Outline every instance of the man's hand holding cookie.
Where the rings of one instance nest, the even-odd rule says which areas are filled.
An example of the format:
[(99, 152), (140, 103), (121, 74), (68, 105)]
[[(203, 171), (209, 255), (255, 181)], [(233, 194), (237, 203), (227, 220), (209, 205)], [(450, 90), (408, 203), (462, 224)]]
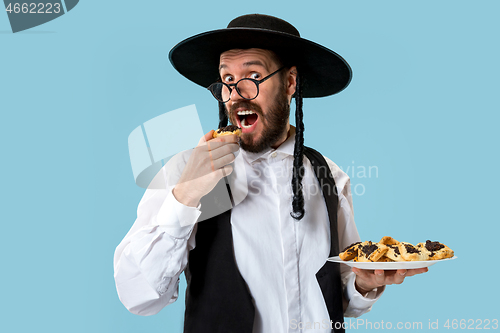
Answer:
[(192, 153), (184, 169), (180, 179), (173, 191), (175, 198), (181, 203), (187, 206), (196, 207), (202, 197), (209, 193), (223, 177), (229, 175), (233, 171), (233, 167), (229, 164), (235, 160), (235, 152), (239, 150), (238, 140), (238, 136), (235, 134), (226, 135), (213, 138), (214, 130), (212, 130), (201, 138), (197, 146)]

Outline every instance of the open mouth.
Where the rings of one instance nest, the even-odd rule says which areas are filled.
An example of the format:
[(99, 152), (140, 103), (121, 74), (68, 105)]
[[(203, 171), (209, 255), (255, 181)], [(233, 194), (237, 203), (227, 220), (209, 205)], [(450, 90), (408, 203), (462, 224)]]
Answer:
[(257, 122), (259, 117), (258, 114), (250, 110), (244, 110), (242, 111), (238, 111), (237, 114), (237, 119), (239, 124), (242, 129), (251, 129)]

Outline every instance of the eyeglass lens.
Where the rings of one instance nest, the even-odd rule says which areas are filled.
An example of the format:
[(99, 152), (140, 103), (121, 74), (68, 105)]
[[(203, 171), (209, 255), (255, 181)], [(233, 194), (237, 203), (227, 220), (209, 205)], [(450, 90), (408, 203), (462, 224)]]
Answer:
[[(247, 79), (241, 79), (233, 89), (236, 89), (240, 96), (244, 98), (249, 100), (253, 99), (257, 96), (258, 92), (258, 87), (256, 83), (251, 80)], [(217, 86), (212, 88), (212, 92), (217, 99), (224, 102), (228, 101), (230, 98), (231, 92), (228, 86), (221, 83), (216, 85)]]

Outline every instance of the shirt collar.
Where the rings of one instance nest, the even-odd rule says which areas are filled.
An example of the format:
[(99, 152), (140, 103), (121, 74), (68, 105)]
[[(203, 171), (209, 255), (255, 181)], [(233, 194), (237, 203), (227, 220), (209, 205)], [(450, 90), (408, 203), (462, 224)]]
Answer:
[(293, 156), (294, 151), (295, 137), (295, 127), (290, 124), (289, 136), (279, 147), (275, 149), (271, 148), (268, 148), (261, 152), (257, 153), (253, 153), (242, 150), (241, 151), (246, 161), (251, 164), (256, 161), (260, 159), (265, 159), (271, 154), (275, 152), (279, 153), (284, 158), (287, 156)]

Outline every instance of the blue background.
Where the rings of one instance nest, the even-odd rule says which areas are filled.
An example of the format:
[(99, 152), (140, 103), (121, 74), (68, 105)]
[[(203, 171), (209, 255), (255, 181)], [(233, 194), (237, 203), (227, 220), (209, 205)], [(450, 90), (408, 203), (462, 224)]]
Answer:
[[(362, 239), (378, 241), (384, 235), (415, 243), (428, 239), (442, 241), (454, 249), (459, 259), (434, 265), (429, 273), (407, 279), (402, 285), (390, 286), (371, 312), (360, 318), (374, 322), (422, 322), (425, 330), (429, 321), (439, 320), (439, 331), (449, 331), (442, 326), (447, 319), (498, 319), (498, 213), (498, 143), (500, 55), (499, 39), (499, 1), (332, 1), (284, 2), (254, 1), (250, 3), (208, 2), (124, 1), (81, 1), (69, 14), (30, 30), (12, 35), (6, 13), (0, 13), (1, 196), (2, 220), (0, 248), (2, 253), (0, 317), (3, 332), (181, 332), (185, 282), (182, 278), (180, 299), (157, 315), (145, 318), (131, 314), (119, 302), (114, 285), (112, 261), (114, 250), (134, 222), (137, 205), (144, 191), (134, 184), (126, 139), (133, 129), (153, 117), (190, 104), (196, 104), (205, 133), (217, 125), (217, 105), (209, 93), (180, 76), (167, 61), (168, 51), (178, 42), (197, 33), (224, 27), (235, 16), (257, 12), (279, 16), (296, 25), (302, 36), (329, 47), (343, 56), (353, 68), (353, 81), (346, 91), (328, 98), (305, 100), (305, 141), (339, 164), (352, 178), (356, 222)], [(373, 166), (379, 173), (364, 176), (357, 171)]]

